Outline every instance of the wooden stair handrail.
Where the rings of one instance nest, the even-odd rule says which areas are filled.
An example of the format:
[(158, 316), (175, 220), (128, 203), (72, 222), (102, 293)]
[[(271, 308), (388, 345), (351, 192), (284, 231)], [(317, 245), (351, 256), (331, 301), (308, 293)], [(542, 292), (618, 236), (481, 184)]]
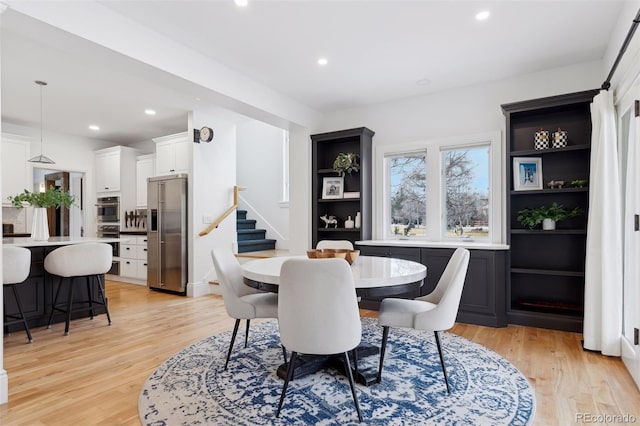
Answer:
[(228, 216), (238, 207), (238, 192), (246, 189), (246, 187), (240, 187), (236, 185), (234, 188), (233, 205), (222, 214), (218, 219), (213, 222), (205, 229), (199, 233), (199, 236), (204, 236), (210, 233), (214, 229), (218, 227), (224, 220)]

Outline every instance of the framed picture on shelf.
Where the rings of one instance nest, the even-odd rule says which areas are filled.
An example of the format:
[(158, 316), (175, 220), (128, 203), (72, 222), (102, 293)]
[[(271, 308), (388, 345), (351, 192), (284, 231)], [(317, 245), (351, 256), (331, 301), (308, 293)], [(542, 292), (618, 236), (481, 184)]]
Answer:
[(323, 180), (322, 199), (339, 199), (343, 198), (344, 188), (344, 177), (324, 177)]
[(514, 189), (515, 191), (538, 190), (543, 190), (542, 159), (539, 157), (513, 157), (513, 169)]

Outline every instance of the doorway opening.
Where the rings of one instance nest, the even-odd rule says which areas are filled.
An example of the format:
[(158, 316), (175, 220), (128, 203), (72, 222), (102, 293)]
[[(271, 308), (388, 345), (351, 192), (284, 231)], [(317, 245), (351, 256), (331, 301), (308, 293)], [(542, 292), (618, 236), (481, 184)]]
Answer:
[(85, 174), (82, 172), (75, 172), (51, 169), (37, 168), (33, 167), (33, 179), (34, 191), (43, 192), (52, 187), (58, 189), (70, 192), (75, 198), (74, 204), (68, 209), (63, 207), (58, 208), (52, 207), (47, 210), (50, 236), (64, 236), (79, 237), (84, 236), (84, 214), (83, 185)]

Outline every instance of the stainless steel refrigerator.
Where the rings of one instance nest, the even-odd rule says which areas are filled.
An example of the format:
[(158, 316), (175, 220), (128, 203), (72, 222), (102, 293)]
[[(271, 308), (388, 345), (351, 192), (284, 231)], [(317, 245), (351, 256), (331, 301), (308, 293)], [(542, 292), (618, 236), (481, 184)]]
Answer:
[(149, 288), (166, 290), (185, 294), (188, 277), (187, 254), (187, 176), (182, 174), (168, 176), (148, 178), (148, 268), (147, 283)]

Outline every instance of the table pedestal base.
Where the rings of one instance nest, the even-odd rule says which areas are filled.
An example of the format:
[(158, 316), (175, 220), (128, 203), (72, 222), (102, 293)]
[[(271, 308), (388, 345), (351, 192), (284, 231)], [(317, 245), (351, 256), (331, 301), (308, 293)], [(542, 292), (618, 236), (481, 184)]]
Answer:
[[(324, 368), (333, 368), (339, 371), (341, 374), (346, 375), (346, 368), (343, 354), (327, 355), (313, 355), (299, 354), (296, 359), (292, 380), (314, 373)], [(377, 369), (368, 368), (363, 370), (359, 368), (356, 375), (355, 370), (351, 368), (356, 382), (366, 386), (376, 383), (377, 377)], [(366, 345), (361, 345), (356, 349), (358, 360), (368, 356), (379, 354), (379, 348), (374, 346)], [(278, 377), (285, 379), (287, 371), (287, 364), (283, 364), (278, 367), (277, 372)], [(350, 362), (354, 368), (354, 361), (351, 357)]]

